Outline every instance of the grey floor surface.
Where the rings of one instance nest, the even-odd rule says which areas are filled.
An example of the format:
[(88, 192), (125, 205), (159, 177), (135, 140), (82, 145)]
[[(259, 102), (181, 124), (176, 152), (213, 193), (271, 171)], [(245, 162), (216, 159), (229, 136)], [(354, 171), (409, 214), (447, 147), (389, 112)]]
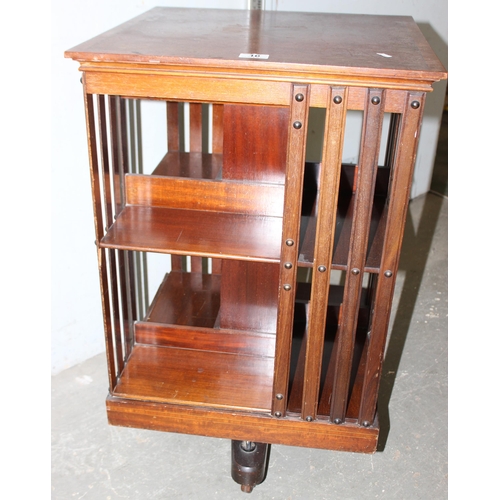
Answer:
[(242, 493), (230, 474), (230, 441), (226, 440), (108, 426), (104, 404), (107, 391), (106, 358), (101, 354), (52, 378), (52, 499), (57, 500), (82, 499), (90, 500), (133, 499), (236, 499), (240, 498), (267, 499), (360, 499), (437, 500), (446, 499), (448, 494), (447, 391), (447, 232), (448, 199), (430, 192), (412, 201), (407, 223), (381, 389), (379, 416), (381, 423), (380, 450), (372, 455), (328, 451), (276, 445), (272, 445), (267, 479), (250, 494)]

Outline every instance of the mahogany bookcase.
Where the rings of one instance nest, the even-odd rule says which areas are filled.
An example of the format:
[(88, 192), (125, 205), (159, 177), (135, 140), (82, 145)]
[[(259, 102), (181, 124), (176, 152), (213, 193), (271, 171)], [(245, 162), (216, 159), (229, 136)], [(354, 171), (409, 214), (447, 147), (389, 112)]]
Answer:
[[(425, 96), (447, 74), (411, 17), (377, 16), (206, 9), (155, 8), (64, 53), (80, 63), (84, 92), (97, 251), (109, 375), (108, 422), (115, 425), (232, 439), (232, 477), (247, 493), (264, 479), (269, 443), (367, 453), (374, 453), (378, 440), (377, 401), (385, 344)], [(147, 174), (138, 166), (137, 149), (152, 130), (141, 126), (138, 105), (145, 100), (164, 106), (164, 157)], [(358, 159), (353, 163), (342, 162), (348, 119), (352, 111), (361, 116)], [(147, 257), (163, 253), (164, 265), (156, 294), (149, 300), (148, 282)], [(320, 117), (321, 145), (317, 159), (309, 160), (312, 113)]]

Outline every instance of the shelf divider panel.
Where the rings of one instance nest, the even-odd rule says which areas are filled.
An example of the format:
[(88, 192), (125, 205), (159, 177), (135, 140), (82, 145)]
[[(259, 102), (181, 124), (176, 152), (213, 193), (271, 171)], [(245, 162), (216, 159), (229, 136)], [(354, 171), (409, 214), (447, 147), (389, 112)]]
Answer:
[(283, 212), (284, 186), (276, 184), (265, 184), (245, 182), (220, 181), (134, 174), (125, 176), (127, 205), (152, 206), (229, 213), (281, 217)]
[(274, 357), (275, 349), (275, 334), (261, 333), (248, 331), (175, 325), (144, 321), (135, 323), (136, 344), (143, 344), (184, 349), (192, 349), (202, 351), (206, 351), (262, 357)]

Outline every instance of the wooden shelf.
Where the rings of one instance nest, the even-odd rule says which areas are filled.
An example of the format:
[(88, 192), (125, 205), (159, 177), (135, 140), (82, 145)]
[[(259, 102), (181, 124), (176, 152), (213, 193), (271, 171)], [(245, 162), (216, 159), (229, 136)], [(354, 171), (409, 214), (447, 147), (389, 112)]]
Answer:
[(126, 206), (102, 240), (100, 246), (106, 248), (221, 258), (259, 261), (264, 262), (279, 262), (281, 241), (282, 219), (277, 217), (254, 216), (239, 214), (208, 212), (197, 210), (174, 209), (160, 207)]
[(134, 324), (135, 346), (113, 392), (114, 396), (137, 400), (215, 408), (222, 407), (235, 410), (259, 412), (270, 412), (275, 349), (275, 334), (215, 328), (220, 304), (220, 275), (174, 271), (166, 275), (146, 315), (145, 321), (139, 321)]
[(180, 177), (198, 179), (214, 179), (221, 175), (222, 163), (222, 154), (213, 154), (192, 152), (188, 153), (174, 151), (176, 152), (167, 152), (153, 172), (152, 175)]
[(274, 361), (274, 357), (263, 357), (168, 347), (161, 347), (136, 344), (112, 395), (129, 399), (203, 407), (207, 407), (258, 412), (270, 412), (271, 407)]

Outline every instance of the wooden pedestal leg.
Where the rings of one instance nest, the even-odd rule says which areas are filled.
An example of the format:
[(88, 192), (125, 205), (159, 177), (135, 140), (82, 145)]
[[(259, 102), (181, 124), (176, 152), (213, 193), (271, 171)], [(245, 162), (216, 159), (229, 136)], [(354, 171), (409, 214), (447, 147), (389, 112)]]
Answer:
[(254, 487), (264, 481), (267, 472), (269, 445), (265, 443), (257, 443), (249, 441), (244, 441), (232, 440), (231, 445), (232, 449), (231, 458), (231, 474), (234, 481), (240, 485), (243, 492), (251, 493)]

